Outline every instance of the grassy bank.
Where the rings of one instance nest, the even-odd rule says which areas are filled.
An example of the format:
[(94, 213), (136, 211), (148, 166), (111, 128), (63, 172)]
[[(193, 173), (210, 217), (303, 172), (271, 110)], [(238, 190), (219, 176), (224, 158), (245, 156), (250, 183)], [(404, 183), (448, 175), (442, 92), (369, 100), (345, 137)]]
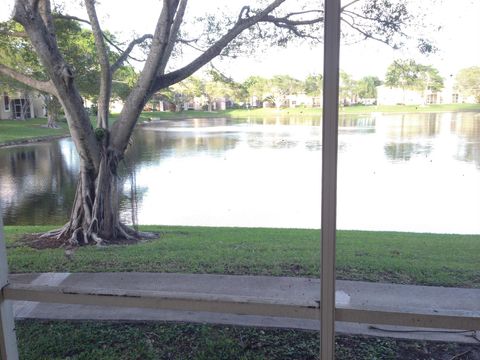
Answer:
[[(228, 117), (235, 118), (258, 117), (287, 116), (320, 116), (323, 110), (319, 108), (305, 108), (283, 109), (279, 110), (270, 108), (265, 110), (264, 108), (251, 110), (241, 109), (209, 112), (207, 111), (184, 111), (176, 113), (170, 112), (143, 112), (139, 120), (139, 124), (152, 119), (172, 119), (205, 118)], [(65, 121), (59, 121), (59, 129), (50, 129), (43, 127), (46, 123), (46, 119), (39, 118), (22, 121), (18, 120), (0, 120), (0, 146), (9, 145), (28, 141), (34, 139), (47, 139), (52, 137), (69, 135), (69, 130)], [(471, 111), (480, 112), (480, 104), (453, 104), (451, 105), (409, 106), (353, 106), (340, 108), (340, 114), (359, 114), (382, 113), (417, 113), (440, 112), (452, 112)], [(114, 114), (110, 117), (113, 123), (116, 119), (118, 114)], [(92, 116), (92, 125), (95, 126), (95, 120)]]
[[(221, 111), (214, 111), (210, 112), (204, 111), (184, 111), (176, 113), (170, 112), (144, 112), (143, 116), (148, 118), (169, 119), (202, 118), (225, 117), (241, 118), (250, 117), (290, 116), (319, 116), (323, 113), (321, 108), (286, 108), (278, 110), (274, 108), (260, 108), (256, 109), (232, 109)], [(402, 105), (386, 106), (349, 106), (340, 108), (340, 114), (362, 114), (381, 113), (385, 114), (392, 113), (421, 113), (444, 112), (463, 112), (467, 111), (480, 112), (480, 104), (447, 104), (445, 105), (411, 106)]]
[[(112, 246), (103, 248), (87, 247), (78, 249), (72, 260), (67, 260), (60, 249), (33, 250), (17, 241), (26, 233), (46, 231), (52, 227), (20, 227), (6, 226), (5, 231), (11, 272), (68, 271), (135, 271), (281, 275), (294, 276), (319, 276), (319, 230), (146, 226), (141, 229), (162, 233), (159, 239), (134, 245)], [(16, 324), (21, 359), (263, 359), (316, 359), (319, 346), (318, 333), (296, 330), (255, 329), (231, 326), (161, 323), (125, 323), (61, 321), (21, 321)], [(418, 284), (480, 287), (480, 264), (477, 257), (480, 252), (480, 236), (350, 231), (338, 231), (338, 278)], [(430, 359), (451, 358), (463, 354), (462, 359), (474, 359), (479, 354), (478, 347), (467, 345), (342, 335), (336, 337), (336, 358), (341, 360), (400, 359)]]
[[(72, 261), (66, 259), (61, 249), (35, 250), (20, 244), (17, 240), (25, 233), (46, 231), (52, 227), (7, 227), (9, 265), (12, 272), (69, 271), (151, 271), (304, 276), (319, 276), (319, 232), (310, 230), (243, 229), (186, 227), (164, 227), (156, 226), (143, 229), (162, 232), (161, 239), (132, 246), (115, 246), (99, 249), (91, 247), (78, 249)], [(183, 324), (132, 324), (77, 322), (50, 322), (29, 321), (17, 323), (21, 359), (315, 359), (318, 352), (318, 334), (303, 331), (255, 329), (233, 327)], [(337, 268), (339, 278), (417, 284), (471, 287), (480, 287), (480, 264), (477, 257), (480, 252), (480, 236), (441, 235), (347, 231), (339, 232)], [(360, 337), (340, 336), (337, 340), (337, 359), (431, 359), (454, 358), (461, 353), (461, 359), (478, 358), (478, 351), (469, 346)], [(0, 122), (0, 136), (4, 133)]]
[[(104, 248), (87, 247), (77, 250), (73, 261), (66, 259), (61, 249), (36, 250), (20, 245), (16, 241), (25, 233), (46, 231), (48, 227), (5, 227), (7, 241), (10, 271), (14, 273), (27, 272), (93, 272), (116, 271), (167, 272), (304, 276), (319, 276), (319, 230), (186, 227), (171, 227), (149, 226), (142, 229), (160, 232), (162, 236), (157, 240), (142, 243), (132, 246), (112, 246)], [(480, 287), (480, 263), (477, 258), (480, 253), (480, 235), (448, 235), (384, 232), (338, 231), (337, 269), (339, 278), (346, 279), (415, 284), (469, 287)]]
[[(34, 118), (36, 119), (18, 120), (0, 120), (0, 146), (6, 146), (24, 143), (34, 140), (47, 140), (51, 138), (66, 136), (70, 136), (70, 132), (66, 120), (57, 121), (58, 129), (45, 128), (47, 121), (45, 118)], [(112, 123), (116, 121), (118, 114), (115, 114), (110, 116), (110, 122)], [(91, 116), (92, 127), (96, 127), (96, 116)], [(139, 123), (149, 120), (145, 117), (140, 116)]]
[(36, 118), (38, 119), (20, 120), (0, 120), (0, 145), (15, 142), (21, 140), (26, 140), (36, 138), (47, 138), (53, 136), (69, 135), (69, 131), (66, 123), (59, 123), (59, 129), (50, 129), (45, 127), (47, 120), (42, 118)]

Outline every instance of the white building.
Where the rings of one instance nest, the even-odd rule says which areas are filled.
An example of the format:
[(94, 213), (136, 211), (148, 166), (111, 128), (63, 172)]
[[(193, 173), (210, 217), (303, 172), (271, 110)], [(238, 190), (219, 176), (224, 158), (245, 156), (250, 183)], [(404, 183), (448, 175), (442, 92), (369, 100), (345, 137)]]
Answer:
[(43, 96), (33, 91), (23, 91), (9, 92), (3, 91), (0, 97), (1, 101), (0, 108), (0, 120), (13, 119), (26, 119), (46, 116), (46, 110)]
[(444, 82), (444, 87), (441, 91), (427, 90), (421, 91), (397, 88), (390, 87), (383, 85), (377, 87), (377, 105), (417, 105), (440, 104), (471, 103), (475, 103), (475, 98), (472, 96), (464, 96), (455, 87), (453, 78), (451, 77)]

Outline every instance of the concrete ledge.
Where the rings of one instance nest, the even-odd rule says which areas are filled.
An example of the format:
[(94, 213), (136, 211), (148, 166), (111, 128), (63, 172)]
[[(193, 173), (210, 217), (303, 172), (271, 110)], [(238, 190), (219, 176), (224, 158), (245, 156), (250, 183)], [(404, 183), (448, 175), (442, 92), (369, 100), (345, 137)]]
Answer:
[[(140, 321), (166, 321), (199, 322), (251, 326), (280, 327), (313, 330), (318, 329), (320, 281), (316, 279), (281, 277), (190, 274), (140, 273), (47, 273), (43, 274), (19, 274), (10, 276), (10, 284), (4, 291), (5, 297), (11, 300), (29, 300), (38, 302), (19, 301), (15, 306), (17, 319), (35, 318), (46, 319)], [(353, 322), (439, 327), (467, 330), (480, 330), (480, 289), (473, 289), (415, 286), (347, 281), (337, 281), (337, 320), (343, 320), (337, 326), (338, 332), (370, 334), (394, 337), (473, 342), (472, 332), (448, 332), (429, 329), (389, 327), (381, 330)], [(113, 308), (112, 304), (128, 308)]]

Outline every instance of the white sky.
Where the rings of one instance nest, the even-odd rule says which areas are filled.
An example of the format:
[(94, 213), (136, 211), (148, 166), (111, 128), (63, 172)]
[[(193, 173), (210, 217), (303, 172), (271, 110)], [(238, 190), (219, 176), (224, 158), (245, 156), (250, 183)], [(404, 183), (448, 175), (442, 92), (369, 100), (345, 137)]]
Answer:
[[(440, 31), (429, 35), (434, 39), (440, 51), (428, 57), (420, 55), (417, 51), (399, 50), (395, 51), (382, 44), (370, 40), (353, 45), (343, 45), (341, 52), (341, 68), (357, 78), (366, 75), (374, 75), (383, 78), (387, 67), (394, 59), (412, 57), (425, 64), (431, 64), (438, 68), (444, 77), (455, 74), (459, 69), (480, 64), (480, 43), (477, 38), (480, 33), (480, 1), (470, 0), (441, 0), (438, 4), (427, 10), (429, 14), (425, 21), (442, 27)], [(323, 53), (321, 46), (317, 49), (310, 49), (306, 46), (300, 47), (291, 46), (287, 49), (272, 49), (255, 57), (241, 58), (221, 62), (217, 60), (213, 63), (227, 74), (240, 81), (250, 75), (271, 76), (277, 74), (288, 74), (302, 79), (310, 73), (321, 72)], [(136, 0), (132, 2), (113, 0), (99, 0), (98, 11), (104, 28), (124, 35), (126, 39), (131, 38), (131, 33), (141, 34), (152, 33), (161, 7), (161, 0)], [(206, 10), (215, 10), (218, 6), (239, 8), (246, 3), (254, 4), (255, 0), (189, 0), (189, 14), (200, 14)], [(0, 0), (0, 21), (8, 12), (8, 6), (15, 0)], [(414, 6), (426, 6), (427, 1), (417, 0), (410, 0)], [(86, 18), (85, 11), (77, 6), (73, 13)], [(78, 4), (80, 0), (64, 0), (69, 4)]]

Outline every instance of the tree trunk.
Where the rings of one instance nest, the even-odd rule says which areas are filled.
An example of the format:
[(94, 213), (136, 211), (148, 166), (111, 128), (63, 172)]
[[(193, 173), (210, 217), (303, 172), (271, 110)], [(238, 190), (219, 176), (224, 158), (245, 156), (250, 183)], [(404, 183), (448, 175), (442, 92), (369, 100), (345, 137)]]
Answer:
[(119, 216), (119, 190), (117, 186), (117, 179), (118, 157), (111, 152), (107, 152), (107, 155), (102, 155), (98, 174), (81, 164), (80, 176), (78, 181), (76, 193), (69, 221), (63, 228), (46, 233), (41, 237), (63, 240), (66, 245), (75, 246), (92, 244), (99, 245), (124, 241), (135, 241), (145, 238), (156, 238), (156, 234), (138, 232), (121, 223)]
[(47, 128), (57, 129), (58, 127), (57, 122), (58, 118), (57, 114), (48, 112), (50, 113), (47, 114)]
[(58, 128), (57, 122), (58, 118), (58, 116), (62, 108), (60, 103), (56, 97), (51, 95), (45, 95), (44, 97), (44, 101), (46, 106), (47, 116), (47, 128), (51, 128), (56, 129)]

